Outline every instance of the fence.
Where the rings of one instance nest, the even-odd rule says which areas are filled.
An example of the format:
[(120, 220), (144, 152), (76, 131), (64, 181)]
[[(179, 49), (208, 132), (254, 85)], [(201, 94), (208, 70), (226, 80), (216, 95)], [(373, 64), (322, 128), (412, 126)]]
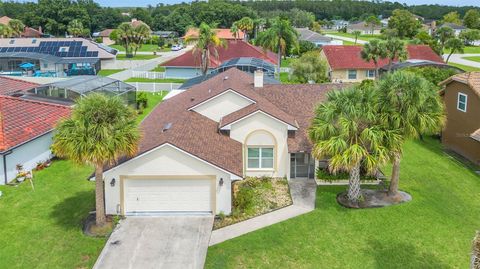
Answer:
[(134, 86), (139, 91), (155, 92), (164, 91), (169, 91), (179, 89), (179, 87), (183, 84), (177, 83), (158, 83), (138, 82), (126, 82), (130, 85)]
[(165, 78), (165, 74), (164, 72), (160, 72), (142, 71), (132, 71), (132, 77), (136, 78), (155, 79), (163, 79)]

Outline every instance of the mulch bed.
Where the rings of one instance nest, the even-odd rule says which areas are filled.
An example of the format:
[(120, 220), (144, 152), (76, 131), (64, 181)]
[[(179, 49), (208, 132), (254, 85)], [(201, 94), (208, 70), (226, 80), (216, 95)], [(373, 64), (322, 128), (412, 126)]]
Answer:
[(411, 201), (412, 199), (411, 195), (405, 192), (400, 191), (394, 196), (389, 196), (386, 190), (377, 190), (365, 189), (361, 191), (362, 199), (355, 203), (348, 200), (347, 196), (347, 192), (342, 192), (337, 195), (337, 202), (341, 205), (348, 208), (355, 208), (359, 209), (364, 208), (373, 208), (384, 207), (403, 203)]
[(96, 226), (96, 217), (94, 212), (93, 212), (88, 215), (86, 219), (84, 220), (82, 229), (84, 234), (91, 237), (104, 237), (108, 236), (111, 232), (113, 228), (113, 222), (111, 217), (107, 215), (107, 222), (105, 226), (104, 227), (100, 227)]

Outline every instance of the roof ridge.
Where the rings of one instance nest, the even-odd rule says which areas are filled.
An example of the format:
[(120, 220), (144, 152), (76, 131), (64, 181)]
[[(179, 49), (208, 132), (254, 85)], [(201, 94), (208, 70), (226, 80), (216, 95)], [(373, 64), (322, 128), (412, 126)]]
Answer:
[(70, 109), (70, 107), (65, 105), (58, 104), (41, 101), (35, 100), (26, 99), (15, 97), (10, 96), (0, 95), (0, 99), (7, 99), (15, 101), (20, 101), (32, 103), (49, 106), (62, 108), (65, 109)]
[(38, 85), (38, 86), (41, 85), (41, 84), (33, 82), (28, 81), (15, 78), (13, 78), (9, 76), (2, 75), (1, 77), (0, 75), (0, 78), (14, 81), (25, 83), (31, 84)]

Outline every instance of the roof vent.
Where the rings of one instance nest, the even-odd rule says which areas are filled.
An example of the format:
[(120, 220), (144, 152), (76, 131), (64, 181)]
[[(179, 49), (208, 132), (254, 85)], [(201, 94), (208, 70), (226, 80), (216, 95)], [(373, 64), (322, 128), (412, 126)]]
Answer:
[(168, 130), (172, 127), (172, 123), (166, 123), (163, 127), (162, 132), (166, 132)]
[(196, 99), (193, 97), (191, 97), (190, 100), (192, 102)]
[(228, 80), (228, 78), (230, 77), (226, 76), (225, 75), (224, 80)]

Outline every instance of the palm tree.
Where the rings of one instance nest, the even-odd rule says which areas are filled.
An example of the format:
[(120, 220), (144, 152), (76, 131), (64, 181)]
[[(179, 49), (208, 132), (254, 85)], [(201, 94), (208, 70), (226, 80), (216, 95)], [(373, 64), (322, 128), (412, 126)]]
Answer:
[(236, 23), (233, 23), (230, 29), (230, 31), (234, 37), (235, 42), (236, 41), (238, 37), (239, 28), (237, 27)]
[(144, 41), (150, 38), (151, 31), (150, 27), (146, 24), (145, 23), (141, 23), (133, 28), (133, 37), (134, 53), (134, 57), (136, 54), (138, 49), (142, 47)]
[(13, 31), (11, 27), (7, 25), (1, 24), (0, 25), (0, 38), (9, 38), (13, 36)]
[(358, 38), (361, 34), (361, 31), (356, 30), (351, 33), (355, 36), (355, 40), (354, 45), (356, 45), (358, 40)]
[(77, 37), (81, 35), (85, 32), (82, 22), (79, 20), (76, 19), (71, 21), (70, 22), (68, 25), (68, 32), (75, 37)]
[(120, 24), (117, 29), (116, 29), (111, 33), (110, 37), (125, 48), (125, 50), (127, 57), (132, 57), (131, 49), (134, 42), (133, 39), (134, 33), (134, 29), (131, 23), (127, 22), (123, 22), (125, 23)]
[(445, 44), (445, 48), (450, 50), (450, 52), (446, 60), (446, 62), (447, 64), (452, 54), (457, 53), (464, 53), (464, 48), (465, 46), (463, 41), (457, 38), (452, 38), (448, 40), (447, 40)]
[(254, 19), (254, 38), (256, 39), (258, 35), (258, 32), (264, 28), (266, 24), (266, 20), (263, 18), (256, 18), (258, 19)]
[(8, 22), (8, 26), (11, 28), (13, 36), (18, 37), (21, 35), (24, 30), (25, 26), (20, 20), (16, 19), (13, 19)]
[(272, 24), (272, 26), (265, 31), (259, 34), (256, 43), (262, 47), (266, 50), (271, 50), (277, 52), (278, 61), (277, 66), (278, 70), (276, 71), (280, 72), (281, 61), (282, 55), (286, 55), (287, 48), (294, 48), (298, 49), (298, 35), (297, 31), (293, 28), (288, 20), (282, 19), (277, 17)]
[(135, 112), (124, 104), (118, 97), (109, 97), (99, 94), (93, 94), (79, 100), (73, 110), (71, 117), (58, 123), (52, 146), (52, 150), (57, 156), (68, 158), (79, 164), (87, 164), (95, 166), (96, 194), (96, 223), (99, 227), (105, 225), (106, 221), (104, 202), (104, 193), (103, 170), (105, 165), (111, 164), (123, 155), (131, 156), (137, 152), (137, 146), (140, 136), (136, 120)]
[(385, 42), (386, 52), (386, 57), (389, 59), (388, 68), (389, 73), (391, 71), (391, 67), (394, 60), (403, 61), (404, 61), (408, 58), (408, 54), (405, 48), (404, 44), (400, 39), (396, 38), (390, 38)]
[(235, 22), (234, 24), (236, 24), (237, 28), (244, 33), (244, 36), (245, 40), (248, 40), (248, 32), (252, 31), (254, 27), (254, 21), (249, 17), (243, 17), (243, 18)]
[(387, 57), (387, 53), (385, 43), (377, 39), (373, 39), (368, 43), (365, 44), (361, 52), (361, 57), (366, 61), (373, 61), (373, 62), (375, 66), (375, 77), (378, 78), (379, 74), (379, 70), (378, 61)]
[(218, 52), (217, 47), (225, 47), (225, 42), (219, 38), (214, 30), (207, 24), (202, 22), (200, 25), (198, 37), (188, 37), (184, 40), (188, 43), (196, 42), (192, 52), (194, 55), (200, 52), (200, 66), (202, 74), (205, 76), (208, 72), (211, 54), (212, 53), (215, 58), (218, 58)]
[[(443, 106), (436, 89), (434, 85), (420, 76), (410, 72), (398, 71), (386, 75), (379, 83), (379, 112), (383, 123), (393, 129), (397, 129), (405, 140), (419, 137), (422, 135), (435, 133), (440, 131), (443, 125), (445, 119)], [(395, 196), (398, 192), (400, 165), (402, 154), (401, 150), (396, 151), (392, 151), (391, 157), (393, 164), (391, 180), (388, 195)]]
[(396, 142), (401, 138), (396, 132), (384, 128), (379, 122), (377, 116), (377, 92), (371, 85), (365, 84), (367, 86), (356, 86), (346, 90), (329, 92), (327, 102), (318, 106), (311, 126), (309, 130), (309, 136), (314, 145), (312, 153), (317, 159), (329, 158), (329, 169), (334, 173), (341, 171), (347, 171), (350, 175), (349, 185), (347, 195), (349, 201), (354, 204), (358, 203), (361, 195), (360, 188), (360, 171), (362, 166), (370, 173), (374, 173), (380, 165), (384, 164), (389, 158), (391, 148), (395, 149)]

